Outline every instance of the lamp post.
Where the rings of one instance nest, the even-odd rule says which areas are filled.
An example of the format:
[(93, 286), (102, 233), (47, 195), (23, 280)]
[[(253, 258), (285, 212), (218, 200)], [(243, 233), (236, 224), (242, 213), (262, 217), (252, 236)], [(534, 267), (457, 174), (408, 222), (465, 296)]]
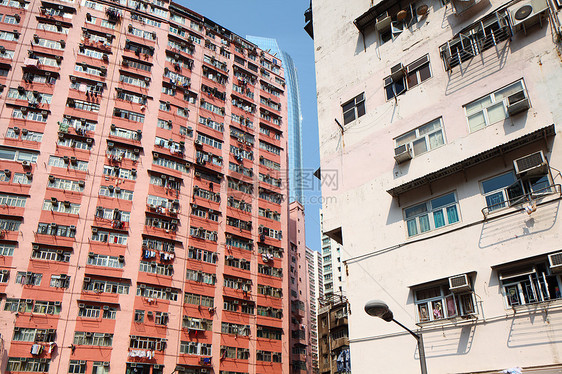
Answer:
[(423, 339), (422, 335), (412, 331), (402, 324), (394, 319), (392, 311), (389, 308), (387, 304), (382, 301), (378, 300), (371, 300), (365, 304), (365, 312), (371, 316), (377, 317), (382, 319), (387, 322), (393, 322), (400, 326), (414, 337), (417, 341), (418, 349), (420, 360), (421, 374), (427, 374), (426, 360)]

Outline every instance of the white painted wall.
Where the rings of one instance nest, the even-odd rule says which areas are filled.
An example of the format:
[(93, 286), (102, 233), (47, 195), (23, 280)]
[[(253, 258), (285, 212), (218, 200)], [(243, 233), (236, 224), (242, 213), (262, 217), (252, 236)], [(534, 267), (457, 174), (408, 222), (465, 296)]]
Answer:
[[(349, 274), (343, 288), (351, 303), (350, 334), (353, 370), (358, 373), (376, 372), (385, 373), (411, 373), (419, 371), (415, 341), (396, 326), (367, 316), (362, 309), (367, 300), (377, 298), (387, 301), (398, 320), (415, 328), (416, 311), (410, 286), (476, 270), (474, 289), (481, 303), (477, 322), (454, 326), (433, 323), (423, 327), (430, 373), (458, 373), (481, 370), (495, 370), (513, 366), (533, 366), (560, 363), (562, 359), (562, 315), (559, 304), (550, 305), (547, 314), (542, 303), (533, 310), (520, 311), (514, 318), (512, 310), (505, 307), (497, 275), (492, 266), (558, 250), (560, 246), (559, 202), (555, 201), (541, 207), (530, 217), (519, 212), (483, 223), (480, 210), (486, 205), (480, 190), (480, 181), (511, 169), (513, 159), (540, 150), (546, 151), (551, 167), (562, 169), (562, 156), (558, 136), (528, 146), (432, 184), (431, 188), (421, 187), (400, 196), (400, 202), (389, 195), (387, 190), (552, 124), (560, 125), (562, 117), (562, 84), (561, 61), (550, 23), (522, 33), (464, 64), (462, 74), (457, 66), (450, 75), (443, 68), (438, 48), (464, 27), (505, 3), (500, 1), (484, 4), (479, 12), (459, 17), (438, 2), (424, 1), (431, 10), (426, 18), (391, 42), (380, 45), (374, 28), (365, 33), (365, 51), (362, 36), (352, 22), (372, 6), (368, 0), (345, 2), (314, 0), (313, 4), (321, 162), (324, 174), (337, 173), (337, 188), (324, 181), (323, 227), (325, 232), (341, 227), (343, 234), (342, 261), (381, 251), (363, 259), (347, 261)], [(521, 78), (525, 81), (532, 107), (529, 111), (470, 134), (463, 105)], [(427, 239), (414, 244), (407, 236), (402, 208), (455, 190), (459, 199), (460, 223), (416, 237)], [(443, 117), (446, 145), (400, 165), (393, 160), (394, 138), (439, 116)], [(385, 100), (383, 80), (397, 62), (408, 64), (427, 53), (430, 58), (433, 77), (398, 98), (397, 102)], [(365, 91), (367, 113), (341, 130), (335, 119), (343, 124), (341, 104)], [(562, 179), (557, 175), (554, 182), (561, 183)]]

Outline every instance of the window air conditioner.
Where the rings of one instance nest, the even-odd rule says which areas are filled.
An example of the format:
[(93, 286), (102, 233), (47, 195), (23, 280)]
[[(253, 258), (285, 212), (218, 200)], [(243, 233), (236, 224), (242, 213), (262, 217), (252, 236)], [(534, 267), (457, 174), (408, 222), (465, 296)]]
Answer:
[(524, 89), (511, 95), (507, 99), (507, 110), (510, 117), (521, 112), (528, 110), (530, 107), (530, 103), (525, 90)]
[(513, 161), (514, 165), (515, 172), (518, 176), (537, 175), (543, 174), (547, 172), (548, 166), (547, 162), (542, 151), (540, 151), (517, 159)]
[(559, 252), (548, 255), (549, 262), (551, 271), (559, 273), (562, 272), (562, 252)]
[(391, 23), (391, 18), (388, 13), (389, 12), (385, 12), (376, 17), (376, 24), (375, 26), (378, 31), (386, 30), (390, 27)]
[(395, 154), (394, 157), (397, 163), (401, 163), (412, 159), (413, 155), (412, 149), (410, 144), (404, 144), (394, 149)]
[(449, 278), (449, 287), (450, 291), (455, 292), (461, 292), (470, 291), (471, 289), (470, 282), (469, 278), (467, 274), (461, 274)]
[(522, 28), (526, 28), (540, 21), (541, 14), (548, 10), (547, 0), (525, 0), (527, 1), (522, 1), (511, 7), (508, 10), (511, 20), (513, 30), (516, 31)]

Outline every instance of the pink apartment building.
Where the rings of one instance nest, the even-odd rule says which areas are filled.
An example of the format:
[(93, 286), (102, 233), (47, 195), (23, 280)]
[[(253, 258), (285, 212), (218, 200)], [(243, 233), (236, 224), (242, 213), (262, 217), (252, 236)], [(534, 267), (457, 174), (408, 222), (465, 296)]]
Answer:
[(32, 372), (53, 373), (287, 373), (290, 365), (289, 290), (289, 260), (286, 135), (286, 99), (281, 62), (223, 27), (179, 5), (165, 1), (20, 1), (0, 3), (0, 79), (3, 91), (0, 97), (0, 370), (4, 373)]
[(305, 235), (305, 223), (304, 206), (298, 201), (290, 202), (289, 225), (289, 265), (287, 269), (289, 270), (290, 312), (290, 333), (291, 365), (291, 373), (312, 372), (312, 351), (310, 329), (311, 323), (309, 287), (308, 267), (306, 254)]

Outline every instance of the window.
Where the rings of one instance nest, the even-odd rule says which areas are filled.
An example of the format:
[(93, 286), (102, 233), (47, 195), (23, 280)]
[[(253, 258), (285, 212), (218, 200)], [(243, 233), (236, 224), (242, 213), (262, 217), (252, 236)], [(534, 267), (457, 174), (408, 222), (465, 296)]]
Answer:
[(485, 127), (503, 120), (508, 117), (507, 106), (507, 98), (511, 95), (518, 92), (525, 91), (525, 87), (523, 81), (519, 80), (484, 97), (474, 101), (464, 106), (469, 126), (471, 132), (476, 131)]
[(345, 125), (364, 115), (365, 113), (365, 104), (364, 93), (360, 94), (351, 100), (343, 104), (342, 106), (344, 121), (344, 125)]
[(69, 366), (69, 368), (68, 373), (75, 374), (82, 374), (86, 373), (86, 364), (82, 363), (78, 360), (71, 360)]
[(50, 363), (49, 361), (45, 362), (41, 362), (40, 359), (28, 358), (12, 357), (8, 357), (7, 367), (6, 368), (7, 372), (28, 372), (41, 373), (48, 372)]
[(53, 275), (51, 276), (50, 287), (61, 288), (68, 288), (70, 283), (70, 276), (69, 276), (65, 274), (62, 274), (58, 275)]
[(178, 297), (177, 291), (157, 286), (142, 284), (143, 285), (137, 284), (137, 296), (141, 296), (147, 298), (152, 298), (171, 301), (176, 301)]
[[(516, 179), (512, 171), (504, 174), (491, 178), (482, 182), (482, 191), (485, 197), (487, 206), (489, 212), (506, 207), (511, 198), (515, 197), (516, 191), (521, 190), (521, 182), (516, 180)], [(522, 194), (516, 194), (519, 196)]]
[(184, 303), (194, 305), (200, 305), (204, 307), (210, 307), (210, 308), (214, 307), (214, 298), (212, 297), (200, 295), (189, 293), (186, 292), (184, 298)]
[(498, 271), (502, 293), (505, 299), (506, 307), (513, 307), (517, 306), (548, 301), (561, 298), (562, 280), (560, 275), (553, 274), (550, 270), (547, 258), (544, 258), (534, 263), (519, 264), (513, 267)]
[(412, 63), (406, 67), (407, 73), (406, 79), (408, 89), (411, 89), (431, 77), (431, 71), (429, 62), (429, 58), (427, 55)]
[[(0, 147), (0, 160), (14, 161), (18, 161), (20, 162), (25, 161), (29, 162), (33, 164), (37, 162), (37, 158), (39, 155), (39, 153), (25, 151), (8, 148)], [(0, 204), (5, 204), (5, 202), (1, 200), (2, 198), (0, 197)], [(1, 196), (8, 196), (6, 195), (0, 195)]]
[(15, 245), (12, 244), (0, 243), (0, 256), (12, 256), (15, 249)]
[(97, 266), (109, 267), (114, 268), (123, 268), (124, 263), (119, 257), (115, 256), (104, 255), (96, 254), (90, 251), (87, 262), (88, 265)]
[(77, 159), (70, 162), (70, 160), (66, 161), (64, 158), (55, 156), (50, 156), (48, 163), (51, 166), (62, 168), (67, 168), (72, 170), (87, 171), (88, 169), (88, 161), (82, 161)]
[(396, 138), (395, 143), (396, 148), (407, 143), (414, 152), (414, 157), (439, 147), (444, 144), (444, 136), (441, 118), (438, 118), (407, 133)]
[(142, 323), (144, 322), (144, 318), (145, 312), (144, 310), (135, 310), (134, 319), (134, 321), (138, 323)]
[(79, 311), (78, 316), (84, 318), (98, 319), (100, 315), (100, 307), (98, 306), (86, 305), (82, 307), (82, 304), (79, 309)]
[(60, 302), (44, 301), (35, 301), (33, 309), (33, 313), (44, 314), (56, 314), (56, 315), (60, 314), (61, 309)]
[(396, 97), (413, 88), (428, 79), (432, 76), (430, 67), (429, 56), (426, 55), (399, 70), (392, 75), (384, 78), (384, 82), (386, 97), (386, 101)]
[(120, 283), (98, 279), (94, 279), (84, 278), (83, 289), (85, 291), (91, 291), (99, 293), (103, 292), (107, 293), (120, 294), (128, 294), (130, 285), (126, 283)]
[(212, 345), (203, 343), (186, 341), (181, 341), (180, 346), (180, 353), (185, 354), (199, 355), (206, 356), (210, 356), (212, 349)]
[(409, 237), (436, 229), (444, 226), (453, 224), (459, 221), (458, 204), (456, 196), (453, 192), (426, 202), (404, 209), (404, 215), (406, 222)]
[(39, 286), (41, 282), (42, 278), (42, 274), (40, 273), (26, 272), (17, 272), (16, 280), (15, 282), (19, 284), (28, 285), (32, 285)]
[(448, 281), (444, 284), (428, 287), (414, 291), (417, 314), (417, 319), (419, 323), (441, 320), (461, 316), (469, 316), (476, 313), (476, 305), (473, 291), (458, 293), (453, 293), (449, 288)]
[[(92, 374), (109, 374), (110, 370), (109, 371), (109, 366), (110, 362), (106, 362), (94, 361), (92, 365)], [(156, 371), (153, 372), (156, 374)]]
[(552, 184), (548, 173), (527, 177), (521, 180), (516, 178), (512, 171), (489, 179), (482, 182), (482, 192), (486, 200), (487, 212), (489, 213), (499, 209), (521, 203), (532, 197), (551, 193), (553, 190), (551, 186)]
[(107, 333), (78, 332), (75, 332), (73, 344), (77, 345), (98, 346), (103, 346), (108, 347), (112, 346), (113, 334)]

